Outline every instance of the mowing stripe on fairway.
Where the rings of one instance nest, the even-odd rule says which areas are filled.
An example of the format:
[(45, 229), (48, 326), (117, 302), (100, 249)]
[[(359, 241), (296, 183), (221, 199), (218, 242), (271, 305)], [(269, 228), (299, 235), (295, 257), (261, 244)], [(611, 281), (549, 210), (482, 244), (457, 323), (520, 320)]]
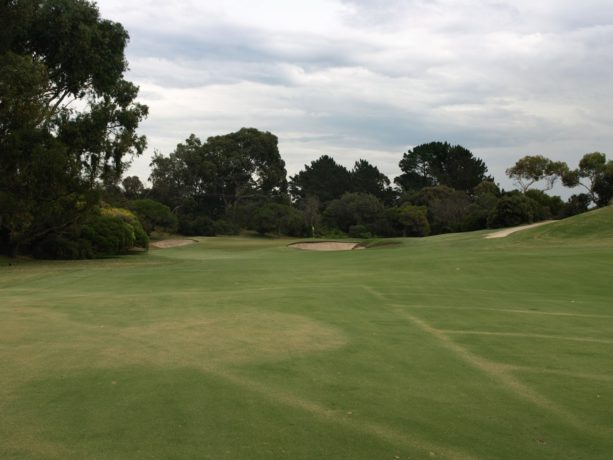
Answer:
[(441, 334), (464, 335), (473, 335), (496, 336), (510, 337), (527, 338), (535, 338), (570, 341), (585, 342), (608, 344), (613, 344), (613, 340), (609, 340), (587, 337), (577, 337), (553, 335), (528, 333), (504, 332), (482, 331), (460, 330), (437, 329)]
[(410, 304), (412, 305), (404, 304), (400, 304), (395, 302), (388, 305), (399, 308), (422, 309), (462, 310), (469, 310), (501, 312), (505, 313), (522, 314), (547, 315), (554, 316), (580, 317), (585, 318), (613, 319), (613, 315), (588, 314), (561, 312), (552, 312), (532, 310), (518, 309), (493, 308), (481, 307), (466, 307), (444, 306), (420, 305)]
[(433, 327), (425, 321), (406, 311), (404, 307), (389, 304), (384, 295), (372, 287), (364, 286), (365, 290), (376, 297), (386, 305), (399, 316), (406, 319), (436, 339), (442, 346), (451, 351), (464, 361), (484, 372), (496, 380), (517, 397), (553, 414), (559, 417), (569, 425), (581, 432), (597, 432), (603, 435), (613, 436), (613, 428), (589, 425), (586, 421), (581, 419), (575, 414), (556, 404), (546, 397), (526, 385), (511, 374), (513, 367), (491, 361), (476, 355), (454, 341), (440, 330)]
[(407, 447), (422, 451), (432, 458), (442, 456), (449, 459), (458, 460), (474, 460), (477, 458), (464, 452), (435, 444), (433, 444), (410, 433), (402, 433), (389, 428), (383, 425), (364, 420), (350, 419), (345, 412), (339, 413), (339, 411), (327, 408), (315, 402), (299, 398), (292, 394), (269, 385), (250, 380), (220, 368), (206, 368), (207, 372), (254, 392), (274, 402), (283, 404), (290, 407), (299, 409), (324, 419), (328, 421), (367, 435), (378, 437), (393, 445)]

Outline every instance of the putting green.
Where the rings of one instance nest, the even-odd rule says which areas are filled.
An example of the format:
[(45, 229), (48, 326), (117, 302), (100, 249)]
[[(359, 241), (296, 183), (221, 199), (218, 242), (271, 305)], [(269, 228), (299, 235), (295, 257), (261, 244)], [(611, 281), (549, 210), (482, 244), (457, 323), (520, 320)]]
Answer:
[(607, 208), (491, 241), (482, 237), (489, 232), (397, 240), (397, 245), (382, 246), (366, 241), (369, 250), (337, 252), (296, 251), (286, 246), (292, 241), (245, 238), (201, 238), (198, 244), (97, 261), (51, 262), (0, 259), (0, 459), (298, 458), (371, 459), (445, 458), (470, 459), (609, 459), (613, 450), (613, 326), (613, 208)]

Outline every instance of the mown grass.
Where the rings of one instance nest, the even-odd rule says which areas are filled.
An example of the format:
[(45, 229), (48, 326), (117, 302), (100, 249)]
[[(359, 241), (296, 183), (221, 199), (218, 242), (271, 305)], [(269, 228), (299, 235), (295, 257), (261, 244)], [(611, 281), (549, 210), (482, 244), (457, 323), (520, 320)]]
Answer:
[(398, 239), (395, 246), (351, 252), (309, 252), (287, 248), (288, 240), (229, 238), (201, 239), (199, 244), (100, 261), (42, 262), (0, 260), (0, 459), (280, 458), (389, 459), (401, 458), (608, 459), (613, 451), (613, 285), (610, 279), (613, 266), (613, 209), (609, 208), (491, 241), (483, 238), (485, 232), (418, 239)]

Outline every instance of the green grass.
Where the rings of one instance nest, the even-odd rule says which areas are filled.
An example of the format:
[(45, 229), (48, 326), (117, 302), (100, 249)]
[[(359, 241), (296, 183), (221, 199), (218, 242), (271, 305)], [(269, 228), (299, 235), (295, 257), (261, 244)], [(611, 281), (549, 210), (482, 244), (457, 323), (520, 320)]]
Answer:
[(485, 232), (394, 240), (395, 244), (348, 252), (310, 252), (286, 248), (290, 240), (245, 238), (205, 238), (195, 245), (100, 261), (50, 262), (0, 259), (0, 459), (316, 459), (417, 459), (421, 458), (534, 459), (610, 459), (613, 444), (613, 207), (497, 239), (483, 239)]

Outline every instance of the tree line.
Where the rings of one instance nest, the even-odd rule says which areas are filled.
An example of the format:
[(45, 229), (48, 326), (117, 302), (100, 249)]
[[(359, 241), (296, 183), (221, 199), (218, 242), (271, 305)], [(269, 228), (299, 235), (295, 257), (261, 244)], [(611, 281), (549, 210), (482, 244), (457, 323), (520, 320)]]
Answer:
[[(322, 155), (289, 178), (274, 134), (250, 128), (204, 140), (192, 135), (167, 155), (155, 153), (147, 188), (137, 176), (124, 177), (130, 158), (145, 151), (146, 139), (137, 133), (138, 124), (148, 115), (148, 107), (137, 102), (138, 88), (123, 78), (127, 67), (124, 50), (130, 36), (120, 24), (101, 18), (96, 4), (83, 0), (11, 0), (0, 5), (0, 251), (8, 255), (26, 254), (44, 258), (86, 258), (121, 253), (135, 247), (147, 247), (151, 233), (157, 230), (192, 235), (235, 234), (245, 229), (264, 234), (318, 237), (420, 236), (518, 224), (580, 213), (592, 206), (605, 206), (613, 197), (613, 162), (597, 151), (583, 156), (575, 170), (539, 155), (524, 157), (506, 171), (519, 189), (504, 192), (489, 175), (485, 163), (462, 146), (441, 142), (425, 143), (405, 152), (399, 160), (401, 174), (392, 181), (366, 159), (356, 158), (352, 169), (339, 164), (331, 156)], [(546, 193), (557, 182), (583, 190), (566, 201)]]
[[(571, 170), (564, 162), (555, 162), (539, 155), (523, 157), (506, 172), (518, 184), (518, 190), (502, 191), (489, 174), (485, 163), (464, 147), (443, 142), (432, 142), (420, 145), (404, 153), (398, 164), (402, 173), (391, 182), (376, 166), (364, 159), (357, 159), (351, 169), (337, 163), (331, 156), (321, 155), (288, 180), (275, 135), (245, 127), (238, 132), (209, 138), (204, 142), (192, 135), (167, 156), (156, 154), (151, 164), (151, 187), (147, 189), (135, 176), (125, 180), (138, 185), (139, 197), (146, 197), (164, 204), (177, 215), (179, 232), (188, 235), (209, 235), (238, 233), (243, 228), (265, 234), (326, 237), (422, 236), (508, 226), (573, 215), (585, 211), (592, 205), (607, 205), (613, 196), (613, 161), (607, 161), (604, 153), (585, 154), (576, 170)], [(566, 201), (546, 193), (558, 180), (571, 187), (583, 186), (587, 192), (574, 195)]]

